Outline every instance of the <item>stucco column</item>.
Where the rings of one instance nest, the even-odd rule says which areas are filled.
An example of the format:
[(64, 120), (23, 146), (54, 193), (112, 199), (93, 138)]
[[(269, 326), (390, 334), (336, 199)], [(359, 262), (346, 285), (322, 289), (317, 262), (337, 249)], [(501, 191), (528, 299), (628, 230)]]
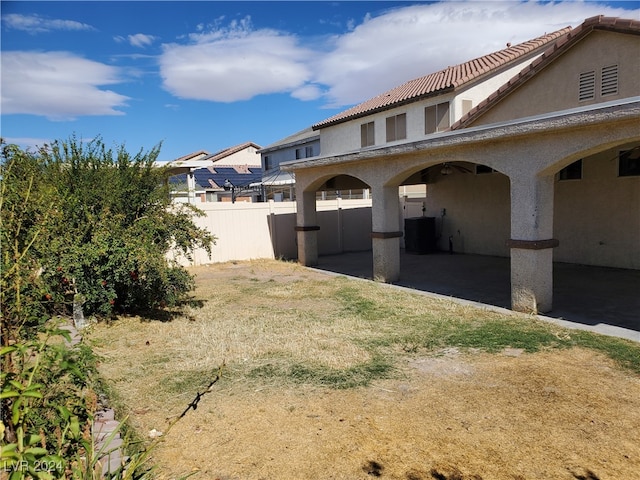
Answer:
[(400, 240), (403, 234), (400, 225), (400, 213), (398, 187), (374, 186), (372, 190), (372, 230), (373, 270), (373, 277), (375, 281), (392, 282), (399, 279), (400, 273)]
[(195, 177), (192, 168), (187, 174), (187, 202), (190, 204), (195, 204), (195, 194), (196, 186)]
[(547, 312), (552, 309), (553, 285), (553, 248), (559, 244), (553, 237), (554, 176), (536, 177), (515, 176), (511, 181), (511, 238), (507, 243), (511, 250), (511, 301), (513, 310), (529, 313)]
[(318, 247), (317, 234), (319, 227), (317, 224), (316, 199), (316, 191), (305, 191), (296, 195), (297, 211), (297, 224), (295, 228), (297, 235), (298, 260), (302, 265), (309, 266), (317, 265), (318, 261)]

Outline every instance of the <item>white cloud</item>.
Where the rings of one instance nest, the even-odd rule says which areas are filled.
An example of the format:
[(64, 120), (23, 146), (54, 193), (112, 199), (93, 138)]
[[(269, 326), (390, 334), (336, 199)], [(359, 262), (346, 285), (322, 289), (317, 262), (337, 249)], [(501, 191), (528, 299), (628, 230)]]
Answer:
[(306, 84), (301, 87), (296, 89), (291, 92), (292, 97), (303, 101), (314, 100), (322, 96), (322, 89), (319, 85), (311, 84)]
[[(377, 15), (368, 14), (351, 22), (346, 33), (337, 36), (307, 38), (269, 29), (254, 29), (250, 17), (229, 21), (222, 16), (207, 24), (199, 24), (194, 31), (171, 44), (164, 44), (158, 62), (164, 88), (178, 98), (223, 102), (248, 100), (258, 95), (275, 93), (286, 94), (303, 101), (322, 99), (326, 106), (345, 107), (370, 98), (404, 82), (503, 48), (509, 43), (515, 44), (570, 25), (577, 26), (588, 17), (600, 14), (640, 19), (640, 9), (634, 10), (615, 8), (594, 2), (568, 1), (563, 2), (457, 1), (394, 8)], [(87, 115), (122, 115), (129, 98), (104, 87), (122, 82), (123, 70), (66, 52), (2, 51), (2, 113), (43, 115), (53, 119), (67, 119)], [(2, 16), (3, 27), (23, 30), (35, 33), (56, 30), (92, 30), (92, 26), (78, 22), (45, 18), (40, 16), (9, 14)], [(153, 35), (138, 33), (113, 38), (142, 49), (152, 45), (160, 39)], [(140, 55), (129, 57), (139, 60)]]
[(140, 33), (132, 35), (128, 35), (128, 41), (132, 46), (137, 47), (143, 48), (151, 45), (158, 37), (152, 35), (148, 35)]
[(360, 102), (414, 78), (505, 48), (507, 43), (516, 44), (568, 26), (577, 26), (586, 18), (600, 14), (633, 18), (640, 17), (640, 9), (630, 11), (592, 2), (571, 1), (546, 3), (505, 1), (457, 1), (394, 8), (376, 16), (368, 14), (361, 20), (355, 20), (346, 33), (327, 39), (314, 38), (312, 47), (304, 47), (303, 39), (271, 30), (253, 30), (250, 17), (223, 26), (224, 17), (217, 19), (210, 25), (199, 24), (197, 32), (187, 36), (189, 44), (166, 44), (160, 59), (161, 74), (166, 89), (177, 97), (224, 102), (246, 100), (260, 94), (287, 93), (300, 100), (313, 100), (322, 95), (328, 106), (340, 107)]
[[(407, 81), (472, 59), (506, 47), (507, 43), (516, 44), (568, 26), (577, 26), (586, 18), (599, 14), (629, 17), (630, 11), (607, 7), (597, 3), (569, 2), (554, 3), (482, 2), (467, 1), (420, 5), (394, 9), (380, 16), (367, 18), (352, 31), (334, 39), (334, 48), (317, 63), (314, 80), (329, 87), (325, 99), (329, 105), (340, 106), (353, 104), (372, 97)], [(638, 9), (633, 16), (638, 16)]]
[(85, 115), (124, 115), (118, 108), (126, 107), (129, 98), (111, 91), (98, 88), (101, 86), (120, 83), (119, 72), (117, 68), (82, 58), (67, 52), (4, 51), (1, 58), (2, 72), (2, 90), (1, 105), (3, 114), (29, 114), (45, 116), (53, 120), (66, 120)]
[(166, 89), (174, 95), (181, 98), (228, 102), (246, 100), (261, 94), (289, 92), (300, 87), (310, 80), (310, 71), (307, 63), (313, 54), (300, 46), (294, 37), (269, 30), (251, 30), (249, 18), (239, 22), (233, 21), (228, 28), (217, 28), (190, 36), (191, 43), (186, 45), (168, 44), (163, 46), (163, 52), (160, 58), (160, 72)]
[(55, 30), (72, 31), (87, 31), (96, 30), (91, 25), (71, 20), (55, 19), (51, 19), (36, 15), (7, 14), (2, 16), (2, 21), (6, 28), (25, 31), (33, 34), (50, 32)]
[(119, 35), (112, 38), (118, 43), (128, 43), (132, 46), (142, 48), (148, 47), (154, 43), (160, 37), (139, 33), (138, 34), (128, 35), (126, 37)]

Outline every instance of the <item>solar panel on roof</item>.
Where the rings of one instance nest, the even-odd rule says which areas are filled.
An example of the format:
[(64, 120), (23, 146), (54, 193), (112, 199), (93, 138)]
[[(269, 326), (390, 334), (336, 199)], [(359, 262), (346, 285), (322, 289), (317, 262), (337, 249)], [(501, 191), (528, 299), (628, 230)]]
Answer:
[(187, 178), (186, 174), (179, 174), (181, 175), (176, 175), (169, 177), (168, 182), (171, 184), (178, 184), (187, 183)]
[(222, 188), (226, 180), (228, 180), (236, 187), (243, 187), (260, 180), (262, 175), (262, 168), (249, 168), (249, 173), (240, 173), (235, 168), (227, 167), (215, 167), (215, 174), (206, 168), (194, 170), (194, 177), (197, 184), (204, 188), (211, 188), (212, 186), (209, 180), (212, 180), (217, 185)]

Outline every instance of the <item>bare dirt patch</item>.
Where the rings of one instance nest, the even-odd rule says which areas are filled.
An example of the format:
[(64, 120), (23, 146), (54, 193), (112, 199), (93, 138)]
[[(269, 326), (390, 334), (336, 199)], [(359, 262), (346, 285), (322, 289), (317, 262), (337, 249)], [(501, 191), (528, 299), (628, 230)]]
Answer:
[[(601, 353), (582, 348), (548, 349), (534, 354), (510, 347), (495, 355), (472, 349), (449, 348), (396, 353), (394, 374), (361, 387), (337, 389), (304, 383), (295, 384), (269, 379), (247, 380), (245, 373), (266, 360), (286, 356), (297, 359), (305, 349), (315, 356), (325, 356), (326, 364), (364, 361), (369, 354), (357, 341), (349, 348), (345, 334), (351, 328), (372, 328), (362, 320), (331, 321), (329, 327), (314, 326), (319, 319), (304, 310), (331, 309), (332, 300), (305, 299), (292, 285), (302, 282), (330, 281), (325, 276), (294, 265), (257, 263), (219, 266), (198, 269), (199, 297), (214, 305), (206, 320), (193, 313), (166, 323), (122, 319), (111, 326), (97, 325), (89, 335), (103, 360), (100, 368), (129, 410), (132, 425), (142, 433), (166, 429), (167, 419), (180, 413), (193, 397), (197, 387), (211, 377), (224, 357), (230, 365), (224, 379), (166, 435), (154, 455), (160, 479), (171, 479), (197, 470), (195, 478), (228, 480), (237, 479), (488, 479), (635, 479), (640, 471), (640, 376), (622, 369)], [(251, 297), (251, 284), (270, 281), (275, 299), (287, 302), (286, 310), (302, 318), (311, 343), (280, 314), (272, 318), (256, 306), (265, 299)], [(215, 292), (227, 296), (246, 288), (235, 301), (244, 298), (244, 309), (230, 311), (229, 303), (216, 303)], [(234, 330), (234, 326), (242, 322), (244, 311), (255, 331)], [(329, 352), (312, 344), (325, 341)], [(280, 323), (275, 333), (268, 330), (273, 322)], [(213, 314), (226, 306), (227, 316)], [(227, 352), (217, 352), (221, 345), (227, 345)], [(315, 288), (331, 288), (323, 282)], [(337, 339), (329, 340), (331, 330)], [(214, 328), (203, 328), (208, 321)], [(329, 356), (336, 347), (335, 359)]]

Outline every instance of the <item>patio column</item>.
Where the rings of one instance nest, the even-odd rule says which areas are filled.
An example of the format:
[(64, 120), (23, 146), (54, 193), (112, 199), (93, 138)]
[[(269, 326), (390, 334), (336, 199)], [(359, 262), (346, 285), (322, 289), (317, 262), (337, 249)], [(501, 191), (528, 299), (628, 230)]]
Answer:
[(399, 195), (397, 186), (381, 186), (372, 188), (372, 228), (373, 274), (374, 280), (384, 282), (392, 282), (399, 279), (400, 273), (400, 239), (403, 234), (400, 225)]
[(297, 235), (298, 260), (302, 265), (309, 266), (317, 265), (318, 261), (318, 248), (317, 233), (320, 228), (317, 224), (316, 199), (316, 191), (306, 191), (296, 195), (297, 213), (297, 224), (295, 228)]
[(530, 177), (514, 176), (511, 180), (511, 238), (507, 243), (511, 250), (511, 302), (513, 310), (533, 314), (550, 311), (552, 307), (553, 287), (553, 248), (559, 244), (553, 237), (554, 176), (541, 177)]
[(190, 169), (187, 175), (187, 186), (188, 190), (187, 195), (187, 200), (189, 204), (195, 204), (195, 193), (196, 187), (195, 178), (193, 173), (194, 169)]

